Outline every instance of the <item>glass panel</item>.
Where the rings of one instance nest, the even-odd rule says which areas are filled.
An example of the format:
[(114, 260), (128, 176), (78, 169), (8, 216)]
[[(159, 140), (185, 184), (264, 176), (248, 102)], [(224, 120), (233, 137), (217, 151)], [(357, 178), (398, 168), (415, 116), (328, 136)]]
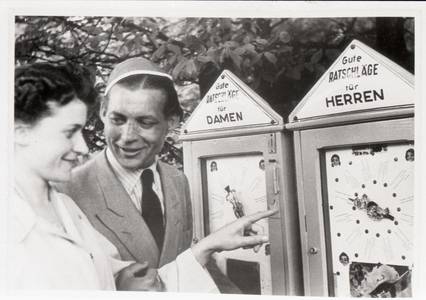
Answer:
[[(205, 160), (207, 184), (208, 228), (210, 232), (215, 231), (221, 227), (243, 216), (267, 209), (267, 201), (265, 167), (265, 163), (262, 155), (245, 155), (241, 156), (219, 157)], [(230, 258), (237, 260), (258, 263), (260, 270), (260, 285), (262, 294), (271, 294), (271, 274), (269, 249), (269, 245), (263, 245), (257, 253), (252, 249), (240, 249), (228, 252), (222, 252), (217, 255), (217, 261), (220, 269), (226, 273), (227, 265), (226, 260)], [(261, 220), (253, 226), (253, 229), (268, 235), (268, 220)]]
[(331, 251), (331, 262), (336, 296), (369, 297), (373, 296), (398, 297), (411, 296), (411, 270), (413, 266), (413, 217), (414, 149), (413, 145), (386, 145), (382, 144), (325, 151), (327, 195), (328, 203), (327, 212), (330, 230), (328, 239)]

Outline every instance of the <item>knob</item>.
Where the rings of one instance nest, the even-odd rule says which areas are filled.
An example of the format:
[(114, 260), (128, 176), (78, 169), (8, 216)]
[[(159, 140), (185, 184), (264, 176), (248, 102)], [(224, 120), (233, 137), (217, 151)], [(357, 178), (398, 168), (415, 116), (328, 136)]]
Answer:
[(314, 255), (318, 253), (319, 251), (319, 249), (315, 247), (311, 247), (309, 250), (309, 254)]

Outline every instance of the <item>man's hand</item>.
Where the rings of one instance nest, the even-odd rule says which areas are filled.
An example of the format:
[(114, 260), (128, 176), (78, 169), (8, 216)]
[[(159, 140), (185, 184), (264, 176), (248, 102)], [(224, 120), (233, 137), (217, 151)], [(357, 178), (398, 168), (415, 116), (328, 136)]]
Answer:
[(132, 264), (120, 271), (116, 279), (116, 284), (117, 290), (134, 291), (165, 291), (163, 283), (159, 277), (156, 269), (149, 268), (147, 262), (141, 263), (143, 264), (137, 263)]
[(259, 220), (271, 216), (277, 212), (277, 210), (267, 210), (269, 211), (264, 211), (240, 218), (205, 237), (192, 247), (193, 254), (200, 264), (204, 265), (208, 260), (210, 256), (213, 252), (227, 250), (233, 250), (242, 247), (256, 247), (254, 251), (259, 250), (259, 245), (268, 242), (268, 236), (262, 235), (260, 231), (254, 227), (252, 225)]

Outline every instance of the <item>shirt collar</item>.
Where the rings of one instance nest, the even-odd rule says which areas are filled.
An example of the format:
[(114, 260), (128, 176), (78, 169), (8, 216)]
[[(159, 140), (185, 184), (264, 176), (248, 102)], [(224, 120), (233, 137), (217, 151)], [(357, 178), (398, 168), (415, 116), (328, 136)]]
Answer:
[(11, 212), (9, 215), (9, 219), (11, 227), (12, 239), (17, 242), (21, 242), (31, 232), (35, 225), (37, 216), (31, 207), (24, 199), (22, 194), (18, 190), (15, 186), (12, 196), (8, 199), (10, 200), (9, 207)]
[(112, 168), (114, 170), (120, 181), (125, 181), (129, 176), (134, 177), (135, 181), (139, 181), (139, 179), (144, 169), (151, 169), (155, 175), (157, 171), (158, 157), (159, 156), (155, 156), (155, 159), (153, 163), (147, 168), (142, 168), (134, 170), (129, 170), (125, 168), (123, 168), (109, 148), (107, 148), (106, 151), (106, 157)]
[(41, 219), (37, 215), (29, 203), (25, 199), (25, 195), (19, 188), (15, 186), (10, 207), (11, 212), (10, 217), (10, 222), (13, 234), (13, 239), (17, 242), (23, 241), (38, 223), (43, 230), (57, 234), (69, 239), (72, 237), (71, 241), (81, 242), (81, 239), (69, 214), (61, 199), (56, 198), (60, 195), (54, 189), (49, 186), (49, 194), (50, 200), (54, 206), (59, 218), (67, 232), (72, 234), (72, 236), (66, 235), (54, 228), (49, 224)]

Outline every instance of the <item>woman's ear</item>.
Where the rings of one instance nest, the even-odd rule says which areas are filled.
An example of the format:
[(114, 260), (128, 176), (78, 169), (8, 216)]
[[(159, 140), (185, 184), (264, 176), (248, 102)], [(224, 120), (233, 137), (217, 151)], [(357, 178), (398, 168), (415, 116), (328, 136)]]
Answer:
[(15, 144), (22, 146), (24, 146), (28, 145), (29, 142), (30, 132), (31, 127), (28, 125), (20, 122), (16, 122), (14, 126), (14, 140)]

